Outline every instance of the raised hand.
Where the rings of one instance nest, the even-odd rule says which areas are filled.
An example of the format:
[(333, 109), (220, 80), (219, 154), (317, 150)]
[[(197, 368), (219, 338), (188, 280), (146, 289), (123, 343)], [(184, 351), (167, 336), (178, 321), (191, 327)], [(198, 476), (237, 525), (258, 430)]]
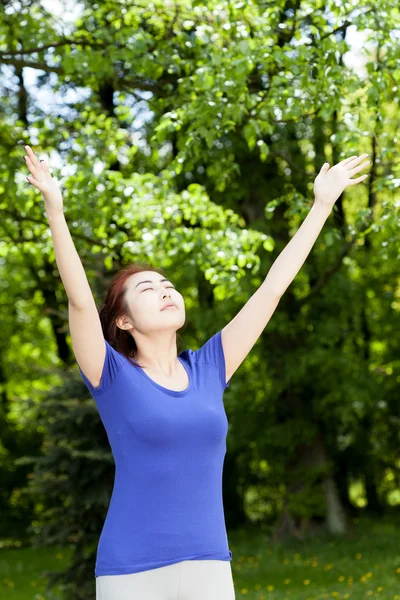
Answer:
[(347, 187), (357, 184), (365, 180), (369, 174), (365, 174), (355, 179), (350, 179), (355, 175), (370, 165), (370, 160), (364, 161), (369, 154), (364, 154), (359, 156), (352, 156), (343, 160), (331, 168), (329, 167), (329, 163), (324, 164), (314, 182), (315, 203), (331, 209), (338, 198)]
[(63, 201), (61, 191), (59, 186), (55, 179), (53, 179), (50, 173), (48, 163), (44, 160), (39, 160), (31, 148), (28, 145), (24, 146), (27, 153), (24, 157), (27, 166), (32, 176), (27, 176), (27, 180), (42, 193), (47, 213), (58, 212), (63, 210)]

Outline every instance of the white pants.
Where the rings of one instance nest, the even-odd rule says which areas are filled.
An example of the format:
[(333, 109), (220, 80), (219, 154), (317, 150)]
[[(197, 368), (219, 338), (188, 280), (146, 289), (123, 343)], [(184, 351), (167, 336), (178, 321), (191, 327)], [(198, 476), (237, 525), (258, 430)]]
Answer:
[(111, 575), (100, 576), (96, 577), (96, 600), (235, 600), (235, 594), (230, 561), (214, 560), (186, 560), (174, 564), (133, 574)]

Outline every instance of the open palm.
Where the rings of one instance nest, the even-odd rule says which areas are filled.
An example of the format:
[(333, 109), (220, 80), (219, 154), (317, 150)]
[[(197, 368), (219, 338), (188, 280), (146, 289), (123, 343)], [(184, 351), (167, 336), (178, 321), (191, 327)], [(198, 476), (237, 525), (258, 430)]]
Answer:
[(51, 176), (48, 164), (43, 158), (40, 161), (29, 145), (24, 146), (27, 154), (24, 158), (31, 175), (26, 177), (28, 181), (41, 192), (45, 203), (46, 211), (48, 214), (53, 211), (62, 210), (63, 202), (61, 191), (57, 181)]
[(354, 156), (347, 158), (330, 168), (328, 163), (324, 164), (314, 182), (314, 191), (316, 203), (332, 208), (335, 202), (346, 188), (361, 182), (367, 178), (369, 174), (365, 174), (355, 179), (350, 179), (356, 174), (371, 164), (369, 160), (365, 160), (368, 154), (364, 154), (359, 156)]

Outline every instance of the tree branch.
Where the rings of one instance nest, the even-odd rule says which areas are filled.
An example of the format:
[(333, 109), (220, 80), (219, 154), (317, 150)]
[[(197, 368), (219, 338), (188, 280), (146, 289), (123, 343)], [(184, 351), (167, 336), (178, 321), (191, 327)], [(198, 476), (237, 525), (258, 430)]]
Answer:
[(26, 60), (16, 59), (10, 59), (4, 58), (0, 56), (0, 63), (10, 65), (21, 68), (28, 67), (34, 69), (42, 70), (46, 72), (54, 72), (60, 74), (64, 74), (64, 70), (62, 67), (52, 66), (47, 65), (47, 63), (37, 62), (31, 62)]
[[(130, 79), (122, 78), (120, 79), (116, 78), (113, 82), (115, 89), (118, 90), (128, 91), (132, 92), (132, 87), (145, 91), (157, 92), (162, 90), (163, 83), (167, 83), (167, 81), (159, 80), (158, 81), (147, 79), (142, 79), (135, 77)], [(37, 62), (31, 62), (26, 60), (2, 58), (0, 55), (0, 63), (11, 65), (20, 68), (28, 67), (34, 69), (36, 69), (51, 73), (52, 72), (62, 75), (66, 74), (63, 68), (64, 67), (50, 66), (45, 63)]]
[(32, 48), (17, 50), (10, 51), (8, 50), (0, 52), (0, 59), (5, 56), (11, 56), (31, 54), (37, 52), (41, 52), (48, 49), (62, 46), (67, 45), (77, 45), (94, 47), (101, 48), (105, 49), (107, 46), (103, 44), (92, 42), (85, 40), (70, 40), (66, 39), (61, 41), (49, 43), (49, 44)]

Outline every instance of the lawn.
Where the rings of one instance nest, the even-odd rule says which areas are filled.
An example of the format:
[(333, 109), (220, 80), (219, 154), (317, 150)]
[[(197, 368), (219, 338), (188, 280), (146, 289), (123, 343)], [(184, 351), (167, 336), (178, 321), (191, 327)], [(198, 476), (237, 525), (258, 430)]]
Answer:
[(59, 590), (54, 589), (51, 593), (44, 594), (45, 586), (45, 580), (40, 575), (41, 570), (59, 570), (66, 566), (72, 553), (71, 549), (67, 547), (45, 547), (38, 549), (27, 548), (0, 549), (0, 600), (63, 600)]
[[(228, 535), (232, 554), (232, 567), (237, 599), (260, 600), (311, 600), (334, 599), (365, 600), (378, 598), (382, 600), (400, 600), (400, 525), (393, 520), (372, 522), (364, 520), (357, 525), (357, 533), (350, 539), (316, 539), (303, 542), (298, 541), (283, 545), (273, 545), (267, 536), (260, 532), (250, 534), (245, 531), (232, 532)], [(55, 590), (50, 594), (45, 594), (45, 581), (39, 576), (42, 569), (59, 569), (68, 564), (71, 548), (54, 547), (37, 550), (26, 548), (0, 550), (0, 600), (62, 600), (60, 593)]]
[(310, 600), (335, 599), (364, 600), (378, 598), (382, 600), (400, 600), (400, 525), (393, 520), (374, 522), (364, 520), (357, 524), (357, 532), (352, 539), (317, 539), (305, 542), (298, 541), (283, 545), (272, 545), (268, 538), (260, 533), (249, 538), (248, 534), (235, 532), (229, 536), (232, 553), (232, 568), (236, 592), (236, 598), (254, 600)]

